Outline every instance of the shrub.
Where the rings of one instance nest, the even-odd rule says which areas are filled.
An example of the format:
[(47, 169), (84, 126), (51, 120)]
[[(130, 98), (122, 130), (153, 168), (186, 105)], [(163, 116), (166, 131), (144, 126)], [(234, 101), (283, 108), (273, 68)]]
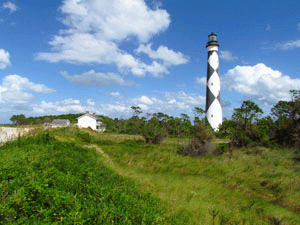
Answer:
[(187, 156), (203, 156), (209, 154), (213, 154), (214, 152), (214, 146), (213, 142), (214, 136), (212, 132), (212, 131), (207, 128), (201, 123), (194, 128), (193, 134), (194, 136), (189, 144), (185, 145), (178, 150), (178, 153)]
[(242, 147), (261, 146), (270, 146), (270, 139), (268, 135), (259, 124), (251, 124), (251, 125), (246, 128), (247, 129), (242, 129), (241, 127), (237, 127), (235, 131), (232, 135), (231, 140), (232, 140), (231, 144), (236, 147)]
[(147, 123), (144, 128), (143, 134), (146, 143), (159, 144), (160, 144), (162, 140), (168, 136), (167, 128), (160, 126), (160, 122), (157, 118), (153, 117), (147, 122)]
[(213, 156), (214, 155), (218, 156), (224, 154), (222, 153), (228, 152), (229, 146), (229, 144), (225, 143), (220, 143), (222, 144), (218, 144), (213, 152)]
[(80, 131), (77, 131), (76, 136), (79, 137), (79, 138), (82, 142), (89, 143), (91, 142), (91, 135), (90, 137), (89, 133), (85, 133)]

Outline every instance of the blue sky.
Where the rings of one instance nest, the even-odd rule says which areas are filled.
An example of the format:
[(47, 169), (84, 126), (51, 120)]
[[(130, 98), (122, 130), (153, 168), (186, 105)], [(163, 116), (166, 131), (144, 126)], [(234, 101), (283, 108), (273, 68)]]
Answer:
[(175, 116), (186, 113), (193, 117), (193, 107), (201, 107), (205, 109), (205, 81), (207, 66), (207, 51), (205, 47), (209, 34), (213, 32), (217, 33), (220, 46), (219, 53), (220, 61), (221, 95), (224, 117), (230, 118), (234, 108), (239, 107), (243, 100), (253, 100), (267, 112), (278, 100), (290, 100), (289, 89), (300, 89), (299, 69), (300, 37), (300, 0), (273, 1), (200, 1), (156, 0), (55, 0), (48, 1), (12, 0), (0, 2), (0, 123), (7, 123), (13, 114), (23, 114), (31, 116), (92, 112), (112, 117), (126, 118), (132, 115), (131, 106), (140, 106), (144, 113), (162, 112)]

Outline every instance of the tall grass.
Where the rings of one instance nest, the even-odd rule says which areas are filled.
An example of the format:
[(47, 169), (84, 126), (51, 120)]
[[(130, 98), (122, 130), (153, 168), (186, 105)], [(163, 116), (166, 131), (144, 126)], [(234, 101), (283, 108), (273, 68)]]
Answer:
[(75, 128), (64, 128), (51, 131), (50, 135), (44, 134), (34, 137), (19, 139), (0, 148), (0, 218), (2, 223), (29, 223), (32, 219), (38, 224), (56, 223), (71, 224), (79, 223), (96, 224), (204, 224), (300, 224), (300, 151), (286, 149), (250, 148), (238, 149), (229, 149), (219, 156), (208, 155), (196, 158), (176, 154), (178, 149), (183, 144), (183, 140), (169, 139), (159, 146), (144, 143), (141, 137), (110, 134), (102, 134), (89, 130), (79, 130)]
[[(140, 183), (142, 189), (150, 192), (164, 201), (169, 203), (169, 215), (178, 216), (183, 212), (190, 215), (188, 224), (244, 224), (300, 224), (300, 164), (297, 160), (300, 154), (289, 149), (268, 149), (264, 148), (242, 149), (229, 151), (218, 157), (211, 155), (199, 158), (185, 157), (177, 154), (176, 144), (171, 143), (160, 146), (148, 145), (139, 142), (134, 144), (135, 141), (125, 141), (107, 145), (103, 143), (98, 146), (120, 167), (121, 175), (133, 178)], [(217, 215), (213, 217), (210, 212), (218, 211)]]

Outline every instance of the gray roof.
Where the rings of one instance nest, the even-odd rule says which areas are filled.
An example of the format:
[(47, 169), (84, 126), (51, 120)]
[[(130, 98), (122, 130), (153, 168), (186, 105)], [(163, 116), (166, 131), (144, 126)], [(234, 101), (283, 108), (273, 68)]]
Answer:
[(88, 116), (96, 120), (103, 120), (101, 118), (97, 116), (92, 114), (87, 113), (77, 118), (78, 119), (79, 119), (85, 116)]
[(70, 123), (71, 122), (67, 119), (56, 119), (52, 121), (51, 124), (54, 125), (69, 125)]

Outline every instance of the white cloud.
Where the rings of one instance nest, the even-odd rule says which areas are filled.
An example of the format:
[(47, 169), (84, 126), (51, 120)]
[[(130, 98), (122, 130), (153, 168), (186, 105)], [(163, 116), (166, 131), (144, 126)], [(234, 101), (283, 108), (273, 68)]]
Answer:
[(282, 50), (287, 50), (291, 49), (298, 48), (300, 47), (300, 39), (298, 40), (288, 41), (283, 43), (277, 44), (276, 47)]
[(138, 100), (141, 104), (152, 105), (153, 103), (153, 102), (149, 97), (145, 96), (141, 96)]
[[(89, 1), (65, 0), (59, 10), (64, 14), (63, 22), (67, 29), (61, 30), (59, 35), (54, 36), (53, 40), (49, 42), (52, 51), (48, 52), (38, 53), (36, 59), (54, 62), (65, 61), (71, 63), (87, 63), (110, 64), (115, 64), (119, 70), (124, 73), (130, 72), (137, 76), (144, 76), (147, 72), (158, 77), (169, 71), (164, 67), (166, 66), (154, 61), (149, 66), (136, 58), (131, 54), (120, 48), (120, 44), (135, 39), (143, 43), (148, 42), (153, 36), (167, 29), (170, 23), (170, 17), (166, 10), (156, 7), (152, 9), (147, 6), (144, 0), (99, 0)], [(177, 65), (186, 63), (186, 59), (181, 52), (177, 53), (163, 46), (157, 50), (157, 54), (167, 65)]]
[(138, 53), (143, 53), (147, 54), (150, 58), (155, 59), (159, 59), (163, 61), (165, 65), (175, 65), (186, 64), (188, 61), (188, 57), (184, 56), (184, 54), (180, 52), (176, 52), (172, 50), (165, 46), (161, 46), (155, 51), (151, 49), (152, 44), (146, 44), (148, 45), (141, 44), (136, 51)]
[(65, 61), (71, 63), (112, 63), (118, 55), (120, 58), (117, 46), (115, 43), (111, 42), (95, 37), (95, 35), (87, 33), (81, 33), (77, 33), (71, 34), (64, 36), (54, 36), (53, 40), (48, 43), (52, 46), (53, 52), (49, 53), (38, 53), (38, 59), (48, 61), (53, 63), (61, 61)]
[(158, 8), (154, 10), (150, 9), (143, 0), (99, 0), (89, 1), (65, 0), (63, 5), (61, 7), (61, 12), (65, 14), (64, 23), (65, 25), (69, 26), (69, 29), (63, 31), (69, 33), (80, 32), (84, 33), (92, 31), (102, 35), (107, 40), (123, 40), (131, 36), (136, 36), (141, 41), (147, 41), (154, 35), (166, 29), (170, 23), (170, 16), (166, 11)]
[(85, 104), (82, 104), (79, 100), (73, 99), (66, 99), (62, 101), (53, 102), (49, 102), (43, 101), (39, 104), (37, 104), (33, 105), (33, 111), (34, 113), (43, 114), (58, 114), (65, 113), (63, 114), (70, 113), (82, 113), (86, 111), (94, 112), (98, 114), (104, 115), (112, 117), (112, 115), (118, 116), (123, 115), (130, 115), (131, 111), (130, 107), (122, 103), (108, 104), (98, 104), (96, 103), (91, 105), (90, 103), (95, 101), (91, 99), (87, 100)]
[(270, 104), (274, 104), (280, 100), (290, 100), (289, 90), (294, 89), (300, 89), (300, 79), (292, 79), (291, 77), (284, 75), (278, 70), (274, 70), (262, 63), (260, 63), (254, 66), (238, 66), (228, 71), (222, 78), (222, 86), (227, 89), (233, 91), (255, 98), (260, 101), (264, 101)]
[(111, 92), (107, 94), (112, 97), (117, 97), (117, 98), (121, 97), (121, 94), (118, 92)]
[(207, 81), (207, 78), (205, 77), (196, 77), (196, 83), (202, 85), (206, 85)]
[(94, 106), (97, 104), (91, 99), (87, 99), (86, 104), (89, 106)]
[(42, 101), (40, 105), (33, 105), (33, 112), (36, 113), (40, 113), (44, 114), (44, 113), (48, 114), (55, 113), (55, 114), (60, 113), (65, 113), (63, 114), (70, 113), (81, 113), (87, 111), (88, 107), (83, 107), (80, 102), (79, 100), (67, 99), (64, 100), (59, 102), (60, 101), (54, 102), (50, 102)]
[(237, 59), (238, 59), (238, 57), (231, 55), (233, 54), (229, 51), (220, 51), (219, 57), (222, 59), (224, 59), (226, 61), (233, 61)]
[(2, 8), (9, 9), (10, 11), (10, 13), (12, 13), (16, 11), (17, 10), (17, 6), (13, 3), (9, 1), (4, 3), (3, 2)]
[(28, 78), (22, 77), (18, 75), (9, 75), (5, 77), (4, 77), (0, 86), (0, 103), (3, 104), (13, 107), (16, 107), (28, 105), (33, 98), (34, 98), (34, 96), (31, 92), (42, 93), (51, 93), (56, 91), (54, 90), (49, 88), (42, 84), (36, 84), (32, 82), (30, 82)]
[(147, 66), (146, 69), (148, 72), (153, 73), (151, 74), (155, 77), (162, 77), (162, 75), (160, 75), (164, 73), (168, 74), (169, 72), (165, 66), (155, 61), (152, 64), (152, 65)]
[(183, 112), (188, 113), (192, 113), (193, 108), (197, 106), (203, 106), (205, 102), (205, 98), (206, 97), (193, 94), (188, 94), (182, 91), (178, 92), (166, 92), (162, 94), (164, 95), (159, 96), (155, 96), (151, 97), (147, 96), (142, 96), (138, 98), (134, 98), (129, 100), (128, 103), (132, 105), (137, 105), (141, 107), (143, 109), (150, 113), (159, 112), (163, 112), (168, 114), (181, 113)]
[(9, 52), (5, 51), (4, 49), (0, 49), (0, 69), (5, 69), (6, 67), (10, 65), (10, 56)]
[[(82, 113), (86, 111), (93, 112), (111, 117), (128, 117), (132, 116), (132, 111), (131, 106), (140, 106), (145, 115), (145, 113), (163, 112), (172, 115), (177, 114), (178, 116), (182, 113), (187, 113), (193, 115), (193, 107), (203, 107), (205, 103), (205, 97), (193, 94), (188, 94), (184, 92), (166, 92), (156, 96), (147, 96), (145, 95), (138, 97), (127, 99), (122, 98), (122, 101), (117, 101), (109, 103), (98, 103), (92, 99), (89, 99), (82, 103), (78, 100), (72, 99), (66, 99), (62, 101), (52, 102), (47, 102), (43, 101), (39, 104), (33, 105), (33, 112), (36, 113), (50, 114), (69, 113)], [(118, 92), (114, 93), (111, 93), (112, 95), (119, 96)]]
[(96, 73), (93, 69), (89, 71), (79, 75), (70, 75), (69, 76), (67, 72), (62, 72), (62, 75), (69, 81), (79, 85), (90, 85), (105, 86), (118, 85), (129, 86), (133, 86), (136, 84), (132, 81), (125, 81), (120, 75), (112, 73), (106, 73), (108, 74), (100, 73)]

